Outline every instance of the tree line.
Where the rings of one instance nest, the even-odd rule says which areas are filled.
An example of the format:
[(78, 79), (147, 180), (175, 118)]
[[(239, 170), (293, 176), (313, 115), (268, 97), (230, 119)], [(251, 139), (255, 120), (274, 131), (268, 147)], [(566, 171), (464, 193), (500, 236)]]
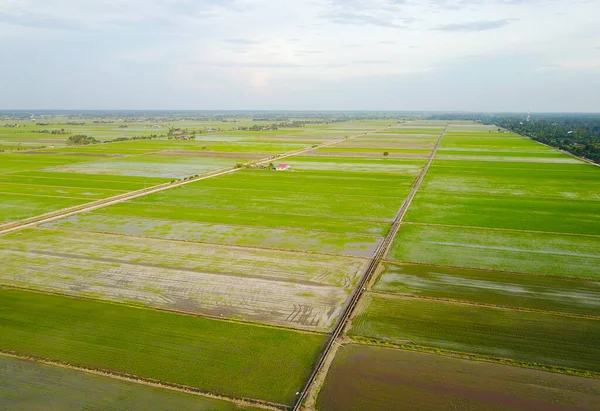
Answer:
[(438, 114), (430, 117), (431, 119), (452, 120), (472, 120), (481, 122), (485, 124), (498, 126), (553, 147), (561, 149), (579, 157), (587, 159), (596, 163), (600, 164), (600, 114), (564, 114), (560, 113), (534, 114), (529, 122), (524, 114), (499, 114), (465, 113), (463, 114)]

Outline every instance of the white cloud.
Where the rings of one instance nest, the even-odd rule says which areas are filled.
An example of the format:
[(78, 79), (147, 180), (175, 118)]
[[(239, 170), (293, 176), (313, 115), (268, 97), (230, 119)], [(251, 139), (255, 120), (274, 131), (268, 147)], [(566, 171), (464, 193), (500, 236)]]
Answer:
[[(596, 1), (455, 0), (282, 0), (275, 2), (268, 0), (57, 0), (0, 1), (0, 55), (8, 55), (16, 64), (26, 66), (32, 47), (43, 47), (49, 64), (73, 61), (61, 72), (46, 73), (42, 64), (19, 74), (18, 68), (0, 67), (0, 75), (12, 75), (21, 92), (18, 98), (31, 107), (37, 106), (35, 99), (43, 90), (26, 90), (31, 76), (72, 76), (71, 70), (90, 70), (90, 76), (110, 72), (112, 81), (125, 84), (131, 77), (129, 70), (142, 70), (148, 79), (168, 84), (169, 87), (156, 87), (156, 100), (182, 102), (191, 109), (199, 101), (188, 92), (213, 93), (217, 90), (229, 97), (222, 102), (229, 104), (236, 94), (244, 96), (249, 109), (255, 99), (273, 106), (292, 103), (302, 90), (312, 90), (316, 101), (323, 101), (319, 93), (330, 86), (360, 107), (365, 97), (354, 91), (353, 84), (368, 79), (411, 78), (415, 76), (440, 81), (436, 73), (450, 72), (455, 67), (480, 67), (485, 61), (508, 61), (516, 56), (527, 56), (528, 65), (522, 71), (587, 72), (599, 70), (597, 47), (600, 43), (595, 16), (600, 15), (600, 4)], [(121, 107), (119, 96), (98, 91), (104, 107)], [(14, 95), (3, 91), (0, 84), (0, 106), (10, 108)], [(522, 77), (517, 74), (506, 80), (518, 88)], [(90, 102), (99, 103), (94, 97), (94, 87), (86, 87)], [(453, 80), (444, 77), (444, 81), (469, 82), (457, 72)], [(442, 98), (451, 109), (452, 95), (429, 97)], [(483, 79), (491, 72), (488, 65), (480, 74)], [(80, 101), (87, 105), (84, 95)]]

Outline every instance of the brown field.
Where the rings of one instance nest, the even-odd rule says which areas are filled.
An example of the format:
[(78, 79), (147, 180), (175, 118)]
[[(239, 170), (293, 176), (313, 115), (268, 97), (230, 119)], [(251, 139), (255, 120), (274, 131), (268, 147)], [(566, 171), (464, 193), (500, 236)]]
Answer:
[(318, 398), (316, 407), (322, 411), (433, 410), (483, 410), (487, 411), (524, 410), (554, 411), (573, 410), (600, 410), (600, 382), (596, 380), (522, 368), (387, 348), (349, 344), (340, 347)]

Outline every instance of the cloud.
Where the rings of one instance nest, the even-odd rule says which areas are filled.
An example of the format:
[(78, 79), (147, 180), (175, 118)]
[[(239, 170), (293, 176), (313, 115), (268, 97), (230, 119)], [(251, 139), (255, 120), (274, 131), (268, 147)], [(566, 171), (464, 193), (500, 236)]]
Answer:
[(340, 24), (357, 25), (369, 25), (393, 28), (407, 28), (406, 21), (399, 23), (393, 18), (372, 15), (345, 10), (336, 10), (338, 11), (333, 11), (322, 16), (331, 22)]
[[(0, 65), (0, 78), (10, 78), (11, 82), (0, 82), (0, 107), (22, 106), (87, 107), (139, 107), (152, 101), (192, 108), (265, 106), (294, 108), (294, 104), (329, 104), (329, 109), (352, 102), (372, 101), (373, 106), (393, 108), (408, 78), (419, 79), (419, 87), (430, 87), (433, 92), (421, 101), (451, 107), (457, 96), (483, 105), (496, 103), (483, 101), (484, 82), (502, 81), (506, 90), (514, 90), (529, 71), (546, 76), (536, 80), (554, 90), (566, 90), (575, 80), (598, 73), (600, 47), (596, 16), (600, 14), (600, 1), (568, 0), (578, 7), (565, 7), (566, 0), (267, 0), (0, 0), (0, 57), (11, 64)], [(516, 53), (531, 59), (527, 65), (514, 64), (515, 59), (501, 58)], [(370, 101), (370, 84), (378, 84), (380, 93)], [(583, 91), (597, 96), (599, 80)], [(460, 71), (447, 69), (459, 63)], [(366, 78), (363, 89), (355, 86)]]
[(353, 63), (358, 64), (382, 64), (389, 63), (389, 61), (383, 60), (372, 60), (365, 59), (361, 60), (357, 60), (353, 61)]
[(128, 26), (155, 27), (162, 25), (179, 24), (190, 19), (206, 19), (218, 16), (218, 10), (243, 10), (242, 4), (235, 0), (201, 0), (197, 1), (183, 0), (90, 0), (83, 1), (71, 0), (55, 0), (48, 2), (37, 0), (27, 1), (10, 1), (6, 4), (0, 6), (0, 23), (15, 26), (22, 26), (45, 29), (76, 29), (83, 30), (90, 29), (123, 28)]
[(0, 23), (16, 26), (35, 28), (54, 29), (66, 30), (73, 29), (84, 29), (85, 26), (71, 20), (53, 16), (34, 13), (20, 13), (0, 12)]
[(244, 45), (248, 45), (259, 44), (263, 43), (263, 41), (246, 38), (230, 38), (225, 40), (226, 42), (235, 44)]
[(358, 25), (368, 25), (391, 28), (406, 28), (408, 24), (415, 21), (415, 19), (402, 14), (402, 10), (399, 6), (404, 5), (405, 1), (377, 0), (330, 0), (327, 4), (328, 11), (323, 13), (321, 17), (333, 23), (339, 24)]
[(478, 21), (474, 21), (462, 23), (452, 23), (443, 25), (439, 25), (433, 29), (437, 30), (453, 32), (478, 32), (496, 29), (501, 28), (506, 26), (517, 19), (499, 19), (501, 20)]

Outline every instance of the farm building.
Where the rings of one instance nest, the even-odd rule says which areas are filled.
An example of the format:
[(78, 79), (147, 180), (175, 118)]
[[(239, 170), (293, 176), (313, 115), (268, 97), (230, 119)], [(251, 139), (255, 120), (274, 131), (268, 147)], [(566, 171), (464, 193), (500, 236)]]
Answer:
[(279, 171), (285, 171), (290, 169), (290, 166), (287, 164), (280, 164), (274, 168), (276, 169), (274, 170)]

